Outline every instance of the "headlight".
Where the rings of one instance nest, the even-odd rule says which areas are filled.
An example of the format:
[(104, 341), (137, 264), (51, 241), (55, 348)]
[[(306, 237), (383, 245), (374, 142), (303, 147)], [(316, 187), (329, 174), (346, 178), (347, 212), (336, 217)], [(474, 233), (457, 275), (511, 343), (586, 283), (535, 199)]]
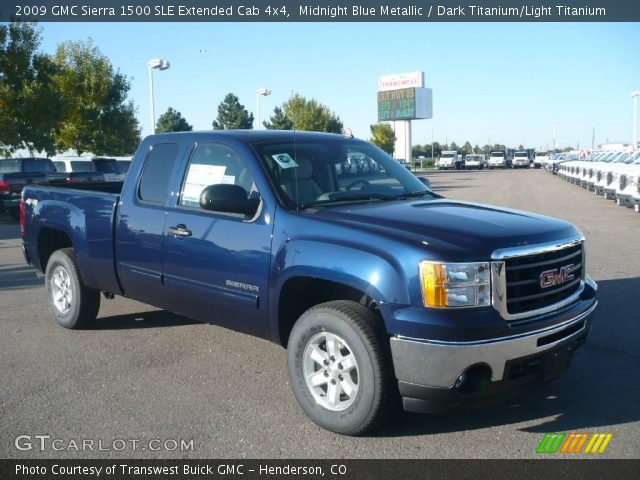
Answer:
[(489, 262), (477, 263), (442, 263), (426, 261), (420, 263), (420, 275), (423, 298), (423, 302), (426, 307), (444, 308), (449, 307), (465, 307), (490, 306), (490, 287)]

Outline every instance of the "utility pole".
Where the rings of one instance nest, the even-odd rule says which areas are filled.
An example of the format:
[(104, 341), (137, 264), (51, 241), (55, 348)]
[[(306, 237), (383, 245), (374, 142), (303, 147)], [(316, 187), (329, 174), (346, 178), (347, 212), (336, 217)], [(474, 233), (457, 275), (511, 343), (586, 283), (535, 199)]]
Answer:
[(595, 143), (595, 127), (593, 127), (592, 134), (592, 138), (591, 149), (592, 153), (594, 151)]

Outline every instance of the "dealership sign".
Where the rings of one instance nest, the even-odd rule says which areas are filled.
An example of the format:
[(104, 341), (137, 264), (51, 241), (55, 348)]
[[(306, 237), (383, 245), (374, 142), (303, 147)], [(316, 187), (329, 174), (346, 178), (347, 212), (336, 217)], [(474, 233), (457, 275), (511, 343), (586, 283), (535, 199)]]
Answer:
[(411, 72), (407, 73), (388, 75), (383, 75), (379, 77), (379, 91), (385, 91), (409, 88), (419, 88), (424, 87), (424, 72)]
[(404, 89), (387, 90), (378, 92), (378, 121), (384, 121), (422, 119), (427, 119), (432, 118), (432, 90), (427, 88), (402, 88)]

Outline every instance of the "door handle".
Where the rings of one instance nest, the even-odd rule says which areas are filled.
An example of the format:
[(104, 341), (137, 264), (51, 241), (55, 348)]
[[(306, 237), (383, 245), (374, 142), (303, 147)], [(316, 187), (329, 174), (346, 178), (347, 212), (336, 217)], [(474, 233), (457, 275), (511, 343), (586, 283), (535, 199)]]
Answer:
[(192, 234), (191, 230), (187, 229), (186, 225), (182, 224), (173, 227), (169, 227), (168, 229), (168, 233), (178, 236), (183, 237), (187, 237), (192, 235)]

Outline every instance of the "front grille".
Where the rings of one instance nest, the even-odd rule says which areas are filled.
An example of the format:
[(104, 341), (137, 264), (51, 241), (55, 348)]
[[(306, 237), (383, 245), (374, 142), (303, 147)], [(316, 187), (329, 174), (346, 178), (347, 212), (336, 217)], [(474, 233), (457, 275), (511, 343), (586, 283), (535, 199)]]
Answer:
[[(575, 293), (580, 287), (583, 268), (583, 243), (560, 249), (518, 257), (505, 259), (507, 312), (512, 315), (526, 312), (550, 306), (563, 300)], [(575, 266), (570, 274), (574, 278), (561, 278), (561, 268), (569, 265)], [(545, 276), (548, 286), (543, 289), (541, 279), (543, 272), (547, 272)]]
[(627, 176), (625, 175), (621, 175), (620, 178), (619, 182), (620, 184), (620, 190), (624, 190), (626, 188), (627, 182)]
[(597, 173), (597, 181), (600, 182), (602, 178), (602, 173), (603, 172), (599, 171)]
[(608, 186), (612, 181), (613, 180), (613, 176), (612, 172), (608, 172), (606, 178), (606, 182)]

